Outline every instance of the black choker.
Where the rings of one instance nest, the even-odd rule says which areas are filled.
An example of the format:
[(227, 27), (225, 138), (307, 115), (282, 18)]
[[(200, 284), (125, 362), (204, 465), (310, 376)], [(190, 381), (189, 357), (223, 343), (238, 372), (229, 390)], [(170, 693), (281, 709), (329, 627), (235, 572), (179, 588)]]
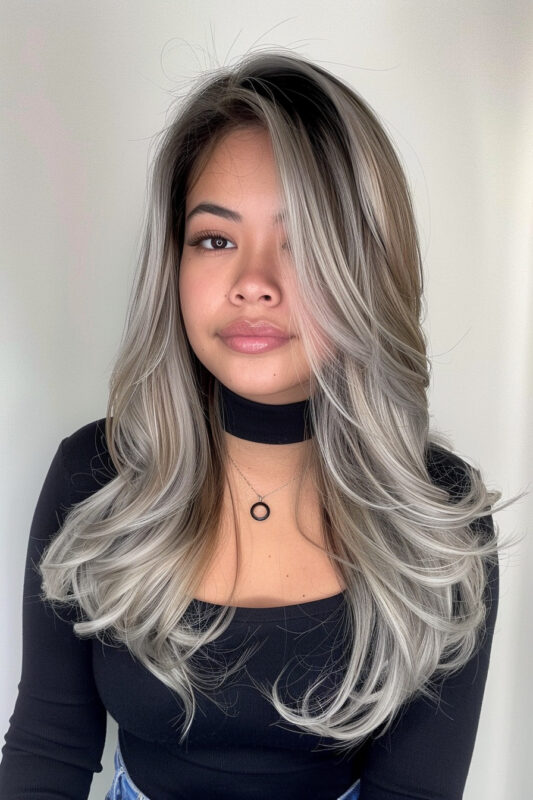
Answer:
[(288, 444), (302, 441), (311, 437), (311, 423), (309, 411), (309, 399), (285, 404), (267, 404), (251, 400), (235, 393), (219, 381), (222, 418), (224, 430), (236, 437), (260, 443), (277, 444)]
[[(291, 403), (275, 405), (252, 401), (233, 392), (220, 383), (221, 410), (224, 430), (239, 438), (261, 443), (276, 444), (286, 444), (300, 442), (311, 437), (311, 425), (308, 399)], [(250, 506), (250, 514), (255, 521), (265, 521), (271, 514), (270, 507), (263, 498), (286, 486), (293, 481), (295, 477), (281, 486), (263, 495), (258, 493), (230, 456), (232, 462), (242, 477), (259, 499)]]

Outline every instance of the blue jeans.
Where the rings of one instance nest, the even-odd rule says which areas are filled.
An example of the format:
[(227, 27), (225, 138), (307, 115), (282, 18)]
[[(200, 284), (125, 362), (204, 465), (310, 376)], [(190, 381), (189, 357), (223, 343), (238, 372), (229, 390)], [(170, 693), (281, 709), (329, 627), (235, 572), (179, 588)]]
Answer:
[[(124, 764), (118, 742), (114, 756), (115, 772), (111, 787), (106, 795), (105, 800), (150, 800), (135, 786), (128, 773)], [(359, 800), (360, 782), (358, 778), (337, 800)]]

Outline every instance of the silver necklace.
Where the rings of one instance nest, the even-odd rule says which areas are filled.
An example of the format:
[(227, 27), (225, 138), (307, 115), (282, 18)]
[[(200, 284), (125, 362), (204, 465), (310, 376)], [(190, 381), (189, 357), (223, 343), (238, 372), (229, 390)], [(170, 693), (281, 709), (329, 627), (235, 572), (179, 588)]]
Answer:
[[(230, 454), (230, 459), (240, 474), (254, 492), (259, 498), (259, 501), (253, 503), (250, 509), (250, 513), (253, 518), (258, 521), (262, 521), (266, 519), (270, 516), (270, 508), (267, 503), (263, 502), (263, 498), (286, 486), (296, 478), (293, 478), (282, 486), (264, 495), (260, 495), (250, 483), (243, 474), (233, 459)], [(256, 509), (259, 507), (263, 507), (265, 511), (263, 516), (257, 514)]]

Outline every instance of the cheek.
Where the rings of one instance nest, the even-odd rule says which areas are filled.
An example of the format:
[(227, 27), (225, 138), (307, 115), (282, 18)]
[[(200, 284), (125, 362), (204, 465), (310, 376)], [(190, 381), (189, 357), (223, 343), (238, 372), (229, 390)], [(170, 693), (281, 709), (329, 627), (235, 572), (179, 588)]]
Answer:
[(178, 284), (179, 300), (182, 315), (190, 338), (194, 336), (196, 331), (200, 335), (216, 321), (216, 299), (217, 289), (207, 275), (200, 277), (184, 264), (180, 269)]
[(201, 312), (202, 305), (198, 303), (198, 299), (201, 295), (201, 288), (199, 280), (187, 266), (187, 262), (181, 262), (178, 285), (181, 310), (185, 320), (189, 321), (194, 319), (194, 311)]
[[(319, 327), (311, 317), (306, 320), (306, 332), (310, 341), (311, 349), (315, 351), (315, 356), (320, 364), (331, 358), (331, 343), (324, 332)], [(302, 342), (301, 346), (302, 352), (307, 361), (305, 350)]]
[(198, 322), (198, 314), (194, 313), (196, 303), (194, 282), (191, 279), (186, 269), (181, 269), (178, 282), (179, 292), (179, 303), (186, 335), (193, 349), (195, 344), (196, 337), (195, 332), (195, 321)]

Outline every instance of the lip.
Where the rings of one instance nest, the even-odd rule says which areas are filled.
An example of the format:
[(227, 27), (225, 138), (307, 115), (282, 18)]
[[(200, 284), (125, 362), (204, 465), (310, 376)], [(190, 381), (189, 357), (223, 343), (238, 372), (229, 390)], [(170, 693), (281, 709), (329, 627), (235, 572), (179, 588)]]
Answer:
[(245, 336), (239, 335), (237, 336), (228, 336), (220, 337), (226, 346), (235, 351), (247, 354), (258, 354), (272, 350), (284, 345), (289, 341), (289, 337), (283, 336), (258, 336), (247, 335)]
[(266, 320), (253, 320), (242, 319), (234, 321), (221, 330), (219, 334), (224, 339), (231, 337), (246, 337), (261, 338), (266, 337), (286, 340), (290, 338), (286, 332), (273, 323)]

